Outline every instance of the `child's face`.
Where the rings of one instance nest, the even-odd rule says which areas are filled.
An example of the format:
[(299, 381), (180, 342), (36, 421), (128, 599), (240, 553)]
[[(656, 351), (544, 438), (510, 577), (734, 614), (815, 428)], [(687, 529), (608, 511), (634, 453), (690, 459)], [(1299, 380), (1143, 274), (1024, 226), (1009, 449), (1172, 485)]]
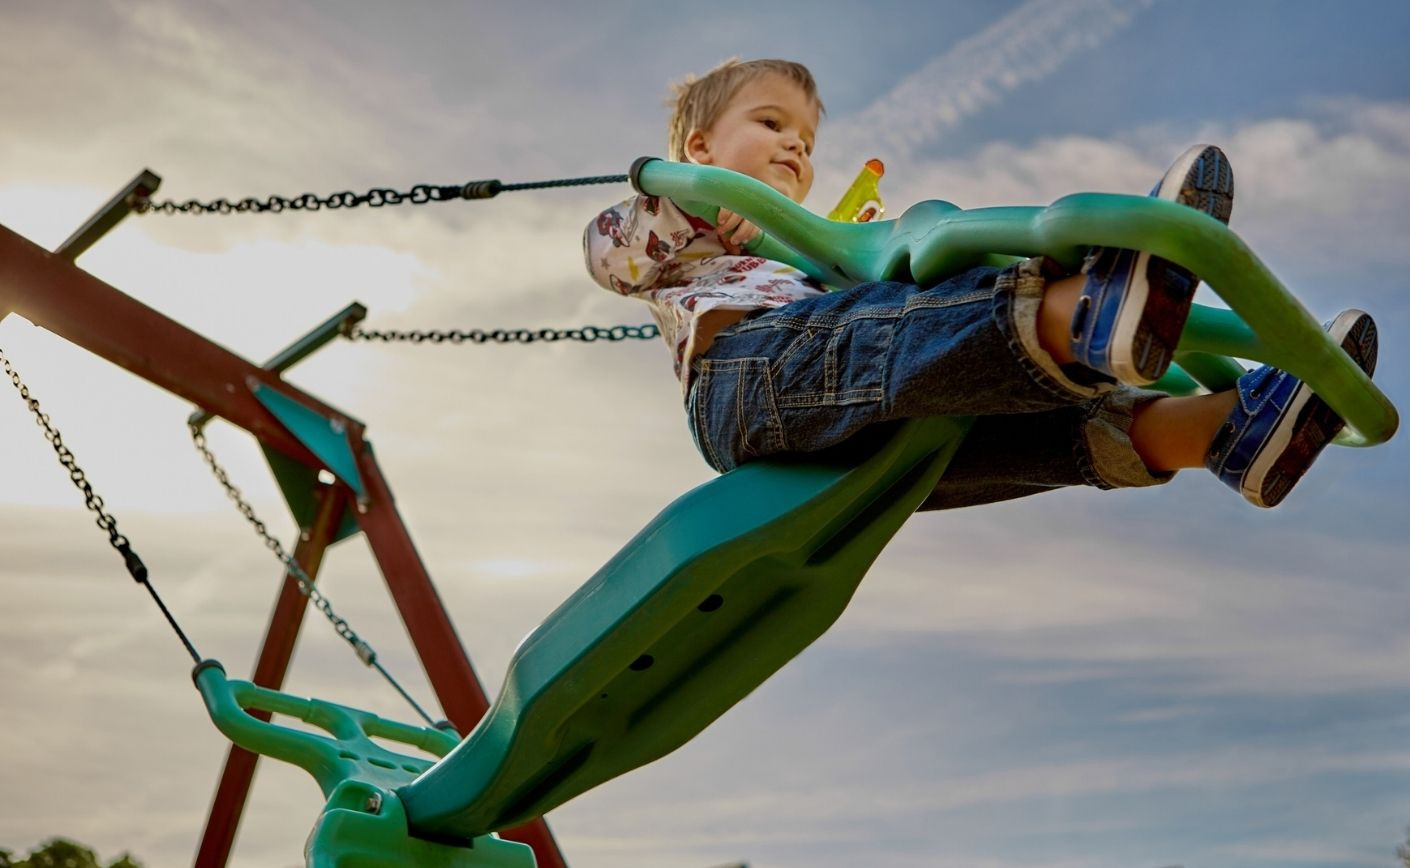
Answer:
[(709, 129), (691, 131), (685, 143), (686, 155), (692, 162), (726, 168), (760, 180), (797, 202), (801, 202), (810, 190), (813, 180), (811, 157), (819, 116), (818, 106), (797, 84), (783, 76), (768, 73), (742, 86)]

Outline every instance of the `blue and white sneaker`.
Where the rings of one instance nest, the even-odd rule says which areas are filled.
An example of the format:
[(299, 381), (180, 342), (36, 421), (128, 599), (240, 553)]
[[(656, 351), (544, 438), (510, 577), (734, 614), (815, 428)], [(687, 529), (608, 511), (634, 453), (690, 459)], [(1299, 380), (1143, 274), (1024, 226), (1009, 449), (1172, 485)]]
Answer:
[[(1078, 363), (1129, 385), (1146, 385), (1160, 378), (1170, 365), (1199, 281), (1186, 269), (1145, 252), (1115, 248), (1093, 248), (1084, 265), (1086, 283), (1074, 311), (1071, 336), (1073, 353)], [(1223, 151), (1212, 145), (1194, 145), (1178, 158), (1149, 195), (1187, 205), (1227, 224), (1231, 213), (1234, 188), (1232, 169)]]
[[(1212, 443), (1205, 464), (1216, 476), (1256, 506), (1271, 508), (1279, 504), (1320, 453), (1344, 426), (1344, 420), (1303, 382), (1287, 372), (1265, 365), (1240, 377), (1237, 384), (1238, 402)], [(1368, 376), (1374, 372), (1378, 348), (1377, 330), (1371, 315), (1359, 310), (1347, 310), (1338, 315), (1326, 328), (1329, 334)]]

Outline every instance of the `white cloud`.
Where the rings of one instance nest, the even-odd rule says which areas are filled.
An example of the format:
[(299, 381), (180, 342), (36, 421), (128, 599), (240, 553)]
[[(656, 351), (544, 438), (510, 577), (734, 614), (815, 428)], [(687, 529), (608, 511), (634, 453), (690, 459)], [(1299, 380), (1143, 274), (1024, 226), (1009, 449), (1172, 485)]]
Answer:
[(1010, 92), (1047, 77), (1075, 55), (1092, 50), (1129, 24), (1152, 0), (1031, 0), (1018, 6), (993, 24), (922, 66), (865, 110), (842, 120), (829, 130), (832, 166), (856, 166), (872, 152), (888, 154), (888, 159), (910, 160), (921, 146), (927, 145), (971, 116), (1002, 101)]
[[(996, 771), (918, 776), (848, 798), (838, 790), (811, 782), (802, 787), (764, 786), (745, 797), (722, 798), (704, 805), (701, 820), (711, 823), (747, 825), (746, 817), (772, 811), (781, 819), (792, 815), (825, 826), (829, 818), (861, 823), (881, 822), (889, 817), (932, 816), (1006, 803), (1036, 803), (1073, 797), (1117, 793), (1137, 794), (1169, 789), (1200, 789), (1257, 787), (1326, 774), (1410, 771), (1410, 754), (1308, 752), (1305, 748), (1263, 749), (1245, 747), (1235, 752), (1183, 752), (1171, 755), (1118, 757), (1111, 759), (1018, 765)], [(670, 806), (660, 806), (664, 815)]]
[(1222, 852), (1231, 858), (1258, 860), (1265, 863), (1292, 866), (1303, 864), (1318, 866), (1325, 865), (1335, 865), (1347, 868), (1382, 868), (1387, 864), (1385, 855), (1391, 852), (1390, 844), (1381, 847), (1347, 848), (1329, 847), (1326, 842), (1314, 839), (1302, 838), (1277, 842), (1265, 841), (1249, 844), (1233, 845), (1222, 848)]
[[(1261, 566), (1248, 557), (1232, 558), (1221, 542), (1206, 553), (1152, 544), (1116, 524), (1100, 535), (1058, 525), (1044, 516), (1057, 504), (1034, 501), (1011, 508), (1010, 520), (1028, 524), (1048, 521), (1048, 531), (1014, 544), (1006, 521), (995, 515), (947, 513), (917, 516), (887, 551), (857, 597), (839, 631), (859, 647), (904, 634), (946, 637), (989, 658), (1042, 663), (1043, 669), (1000, 676), (1015, 683), (1074, 683), (1118, 677), (1127, 666), (1146, 665), (1186, 676), (1171, 690), (1181, 696), (1266, 694), (1311, 695), (1370, 689), (1405, 689), (1408, 675), (1399, 663), (1410, 653), (1410, 644), (1400, 638), (1397, 589), (1388, 579), (1399, 572), (1407, 551), (1404, 543), (1344, 543), (1331, 534), (1283, 540), (1286, 550), (1276, 566)], [(1350, 581), (1324, 553), (1350, 551), (1358, 581)], [(1108, 505), (1094, 506), (1086, 514), (1089, 526), (1101, 527)], [(1161, 497), (1162, 493), (1130, 492), (1106, 497)], [(943, 563), (935, 564), (937, 544), (945, 551)], [(1366, 644), (1366, 635), (1379, 636), (1374, 650)]]
[[(882, 186), (893, 217), (919, 198), (940, 198), (968, 208), (1008, 205), (1044, 205), (1070, 193), (1084, 191), (1142, 194), (1157, 181), (1173, 158), (1195, 140), (1218, 143), (1230, 157), (1236, 176), (1236, 203), (1231, 225), (1271, 269), (1298, 293), (1319, 304), (1346, 293), (1350, 287), (1322, 285), (1331, 277), (1343, 278), (1348, 271), (1363, 275), (1410, 264), (1402, 230), (1410, 223), (1410, 102), (1324, 101), (1311, 115), (1177, 128), (1166, 126), (1135, 129), (1109, 140), (1073, 135), (1045, 137), (1026, 143), (992, 142), (964, 159), (898, 162), (907, 182), (905, 191)], [(1364, 303), (1397, 291), (1394, 280), (1357, 284), (1356, 299)]]

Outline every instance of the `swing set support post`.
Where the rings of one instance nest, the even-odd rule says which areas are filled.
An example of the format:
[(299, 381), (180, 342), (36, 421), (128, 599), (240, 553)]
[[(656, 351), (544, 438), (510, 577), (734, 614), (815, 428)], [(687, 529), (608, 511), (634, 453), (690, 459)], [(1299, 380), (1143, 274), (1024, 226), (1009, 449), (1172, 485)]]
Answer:
[(357, 465), (367, 491), (366, 501), (357, 506), (357, 522), (369, 545), (395, 603), (448, 718), (462, 734), (471, 731), (490, 706), (489, 700), (481, 690), (469, 691), (461, 688), (466, 683), (479, 683), (468, 658), (463, 655), (444, 655), (447, 646), (461, 647), (454, 627), (396, 508), (392, 494), (374, 458), (371, 445), (361, 438), (361, 431), (351, 431)]
[[(461, 733), (469, 734), (491, 706), (484, 692), (457, 689), (457, 684), (479, 683), (466, 656), (441, 655), (440, 646), (448, 641), (458, 646), (455, 630), (396, 509), (392, 495), (376, 461), (370, 444), (361, 439), (361, 430), (351, 432), (359, 471), (368, 492), (368, 506), (358, 508), (357, 523), (368, 541), (391, 594), (446, 713)], [(497, 832), (503, 838), (532, 846), (539, 868), (566, 868), (566, 864), (545, 821), (541, 818)]]
[[(206, 825), (194, 863), (195, 868), (218, 868), (227, 864), (260, 755), (233, 744), (228, 751), (223, 771), (213, 798)], [(301, 592), (298, 581), (292, 573), (286, 572), (251, 680), (257, 686), (280, 691), (289, 666), (307, 605), (307, 597)], [(346, 508), (346, 495), (338, 485), (320, 484), (315, 494), (317, 503), (314, 521), (296, 547), (294, 557), (310, 580), (316, 581), (325, 552), (334, 539)], [(248, 713), (262, 720), (270, 721), (271, 713), (256, 709)]]
[[(360, 422), (282, 380), (277, 372), (262, 369), (77, 267), (68, 256), (48, 251), (0, 224), (0, 319), (13, 312), (46, 330), (249, 432), (265, 448), (317, 471), (327, 468), (256, 396), (256, 390), (270, 390), (345, 428), (357, 454), (357, 465), (369, 487), (367, 502), (359, 506), (357, 519), (382, 570), (422, 664), (444, 710), (463, 732), (469, 732), (490, 704), (393, 503), (390, 489), (377, 467)], [(533, 846), (540, 868), (557, 868), (566, 864), (542, 818), (503, 833), (503, 837)]]

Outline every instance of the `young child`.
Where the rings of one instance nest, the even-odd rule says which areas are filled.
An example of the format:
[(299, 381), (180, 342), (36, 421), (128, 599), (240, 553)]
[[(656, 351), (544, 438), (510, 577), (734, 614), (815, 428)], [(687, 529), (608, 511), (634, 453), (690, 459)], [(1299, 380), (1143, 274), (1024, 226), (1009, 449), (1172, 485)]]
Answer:
[[(760, 230), (724, 209), (716, 226), (692, 216), (662, 197), (638, 196), (605, 210), (585, 231), (587, 269), (602, 287), (646, 301), (675, 357), (693, 437), (707, 462), (720, 473), (772, 453), (824, 450), (876, 423), (935, 414), (979, 417), (923, 509), (952, 508), (1009, 499), (1064, 486), (1129, 487), (1164, 483), (1179, 469), (1204, 465), (1256, 506), (1277, 506), (1344, 422), (1299, 379), (1266, 365), (1246, 374), (1227, 392), (1179, 397), (1142, 389), (1165, 373), (1188, 314), (1198, 279), (1179, 267), (1143, 252), (1094, 248), (1079, 274), (1069, 275), (1043, 256), (1001, 269), (977, 267), (929, 287), (879, 281), (832, 293), (790, 266), (749, 255), (741, 249)], [(753, 177), (801, 204), (813, 183), (812, 152), (823, 107), (808, 69), (791, 61), (727, 62), (679, 87), (670, 127), (670, 159), (726, 168)], [(1219, 148), (1197, 145), (1178, 159), (1150, 195), (1190, 205), (1227, 223), (1233, 196), (1232, 172)], [(1349, 309), (1327, 326), (1333, 337), (1369, 375), (1376, 361), (1376, 328), (1368, 314)]]

